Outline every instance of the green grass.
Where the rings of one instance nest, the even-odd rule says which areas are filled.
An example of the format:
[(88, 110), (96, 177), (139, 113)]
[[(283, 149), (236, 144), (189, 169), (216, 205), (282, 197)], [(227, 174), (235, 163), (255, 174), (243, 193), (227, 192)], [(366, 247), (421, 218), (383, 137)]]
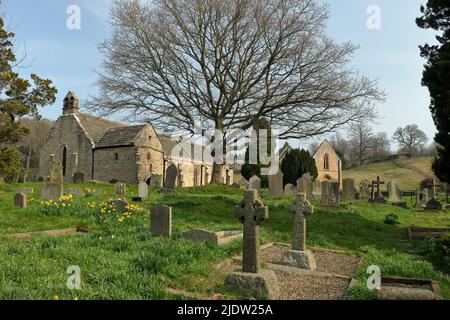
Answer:
[[(13, 209), (12, 200), (17, 185), (0, 185), (0, 226), (0, 234), (30, 231), (38, 231), (79, 226), (87, 226), (93, 231), (88, 234), (80, 234), (57, 237), (35, 237), (24, 240), (0, 238), (0, 299), (50, 299), (56, 295), (63, 299), (165, 299), (180, 298), (165, 293), (164, 287), (180, 289), (206, 297), (214, 293), (230, 294), (223, 285), (225, 275), (214, 268), (214, 265), (240, 252), (242, 244), (238, 241), (220, 248), (180, 240), (181, 232), (194, 228), (202, 228), (214, 231), (242, 229), (242, 225), (233, 216), (234, 207), (242, 199), (243, 191), (223, 186), (215, 186), (178, 190), (175, 195), (151, 192), (150, 200), (141, 204), (143, 211), (134, 212), (131, 218), (119, 224), (116, 213), (103, 218), (92, 209), (85, 208), (88, 202), (100, 202), (113, 197), (113, 185), (81, 186), (107, 190), (107, 195), (100, 197), (83, 197), (75, 198), (72, 209), (66, 209), (62, 215), (43, 212), (39, 200), (35, 200), (28, 210)], [(429, 212), (409, 210), (383, 205), (360, 203), (354, 205), (344, 204), (340, 212), (320, 209), (318, 201), (313, 201), (317, 208), (308, 222), (308, 245), (341, 250), (366, 256), (358, 274), (360, 284), (348, 293), (351, 299), (370, 298), (372, 294), (364, 289), (366, 264), (377, 264), (390, 275), (430, 278), (438, 280), (446, 298), (450, 298), (450, 285), (448, 277), (440, 275), (439, 271), (424, 257), (417, 258), (424, 243), (420, 241), (408, 242), (406, 228), (410, 226), (450, 227), (450, 215), (447, 211)], [(267, 199), (263, 190), (264, 203), (270, 207), (270, 216), (261, 229), (262, 242), (278, 241), (288, 243), (291, 239), (293, 219), (287, 209), (292, 199)], [(159, 204), (170, 205), (173, 209), (173, 230), (174, 236), (172, 240), (150, 237), (148, 231), (149, 224), (148, 211), (150, 207)], [(83, 290), (72, 292), (66, 288), (67, 268), (74, 264), (81, 267)], [(399, 225), (390, 225), (383, 222), (387, 214), (394, 214), (399, 217)], [(127, 189), (130, 197), (138, 192), (135, 186)], [(31, 184), (35, 189), (35, 198), (39, 193), (38, 184)]]
[(343, 171), (343, 178), (350, 178), (355, 179), (355, 185), (358, 186), (361, 180), (374, 180), (379, 175), (386, 183), (391, 180), (394, 180), (398, 183), (399, 187), (405, 190), (415, 190), (419, 185), (420, 181), (428, 177), (434, 177), (431, 169), (432, 157), (419, 157), (415, 158), (374, 163), (349, 169)]

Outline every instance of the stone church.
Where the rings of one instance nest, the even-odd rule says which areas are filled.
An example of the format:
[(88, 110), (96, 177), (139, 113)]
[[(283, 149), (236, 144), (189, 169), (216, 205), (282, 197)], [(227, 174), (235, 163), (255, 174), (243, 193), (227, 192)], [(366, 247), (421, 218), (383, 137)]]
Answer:
[[(328, 140), (324, 140), (315, 152), (313, 156), (315, 160), (316, 165), (318, 172), (318, 179), (320, 182), (327, 181), (336, 181), (340, 182), (342, 187), (342, 163), (340, 158), (333, 148)], [(290, 145), (287, 142), (280, 151), (280, 163), (284, 158), (292, 149)]]
[[(151, 124), (130, 126), (79, 112), (79, 101), (75, 92), (69, 92), (65, 98), (61, 115), (50, 130), (41, 150), (40, 159), (40, 175), (45, 177), (49, 175), (50, 166), (53, 161), (58, 161), (62, 167), (64, 182), (69, 183), (73, 181), (74, 176), (82, 177), (84, 181), (93, 180), (105, 182), (121, 181), (131, 184), (142, 182), (151, 183), (152, 177), (158, 177), (158, 181), (164, 182), (166, 170), (173, 162), (178, 167), (177, 186), (182, 187), (190, 187), (210, 184), (212, 171), (212, 163), (199, 162), (193, 159), (171, 159), (172, 149), (180, 142), (169, 137), (159, 135)], [(223, 183), (231, 185), (233, 181), (233, 171), (231, 167), (224, 166), (221, 179)]]

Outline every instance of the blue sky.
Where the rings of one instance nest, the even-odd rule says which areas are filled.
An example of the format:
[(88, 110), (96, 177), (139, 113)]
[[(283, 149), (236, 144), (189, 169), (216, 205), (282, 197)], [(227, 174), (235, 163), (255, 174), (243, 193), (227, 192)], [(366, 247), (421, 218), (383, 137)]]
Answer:
[[(380, 118), (375, 125), (376, 131), (386, 131), (390, 137), (399, 126), (415, 123), (425, 131), (430, 138), (434, 135), (435, 129), (428, 109), (429, 97), (427, 89), (421, 87), (420, 83), (424, 60), (420, 58), (418, 46), (426, 42), (434, 42), (433, 33), (416, 28), (414, 19), (420, 15), (419, 8), (421, 4), (425, 4), (426, 0), (326, 0), (330, 7), (330, 17), (328, 25), (328, 34), (338, 42), (349, 41), (360, 46), (351, 63), (351, 67), (371, 79), (378, 79), (380, 88), (384, 89), (388, 95), (386, 103), (377, 105)], [(54, 105), (43, 108), (41, 113), (45, 118), (56, 119), (61, 113), (62, 99), (69, 90), (76, 91), (81, 100), (96, 92), (94, 70), (98, 70), (102, 59), (97, 50), (97, 44), (108, 37), (109, 31), (107, 21), (111, 0), (3, 0), (2, 5), (7, 26), (15, 32), (19, 53), (26, 49), (27, 57), (23, 67), (19, 72), (25, 76), (33, 72), (51, 79), (59, 90), (58, 99)], [(67, 9), (70, 5), (78, 5), (81, 10), (81, 30), (70, 30), (66, 27)], [(375, 5), (381, 9), (381, 30), (371, 30), (367, 29), (367, 7)]]

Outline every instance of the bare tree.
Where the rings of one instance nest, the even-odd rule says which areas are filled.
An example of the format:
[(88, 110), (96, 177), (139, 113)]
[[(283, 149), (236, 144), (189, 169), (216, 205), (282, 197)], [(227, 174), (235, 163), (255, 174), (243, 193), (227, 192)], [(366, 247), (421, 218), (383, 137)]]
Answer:
[(413, 125), (408, 125), (404, 128), (398, 128), (393, 136), (393, 141), (399, 144), (402, 150), (406, 151), (410, 156), (416, 153), (427, 144), (428, 139), (425, 133), (416, 125), (412, 124)]
[(371, 157), (374, 160), (381, 160), (385, 158), (390, 154), (391, 154), (390, 145), (390, 140), (386, 132), (378, 132), (373, 138)]
[[(103, 69), (99, 74), (99, 96), (89, 98), (90, 109), (104, 115), (116, 113), (125, 114), (133, 121), (150, 121), (162, 132), (179, 132), (195, 134), (194, 126), (222, 131), (224, 141), (230, 129), (250, 130), (256, 120), (263, 117), (269, 120), (273, 128), (280, 130), (281, 138), (305, 138), (330, 132), (352, 121), (360, 121), (374, 115), (373, 103), (384, 99), (384, 94), (377, 89), (376, 83), (358, 75), (346, 67), (356, 47), (349, 43), (337, 44), (325, 35), (328, 8), (314, 0), (156, 0), (149, 2), (137, 0), (115, 0), (111, 13), (112, 36), (99, 46), (104, 58)], [(213, 182), (218, 182), (222, 165), (214, 163)]]
[(360, 165), (362, 165), (370, 158), (370, 154), (373, 147), (373, 142), (374, 142), (372, 129), (367, 123), (363, 122), (358, 122), (351, 125), (350, 130), (350, 140), (351, 154), (352, 160), (356, 162)]

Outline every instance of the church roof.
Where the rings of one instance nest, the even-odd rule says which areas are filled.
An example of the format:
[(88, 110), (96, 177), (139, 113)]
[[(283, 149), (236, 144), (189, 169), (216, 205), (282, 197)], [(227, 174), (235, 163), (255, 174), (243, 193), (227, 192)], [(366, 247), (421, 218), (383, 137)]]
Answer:
[(111, 128), (107, 128), (104, 134), (100, 139), (95, 145), (96, 148), (114, 147), (123, 146), (133, 146), (135, 142), (137, 136), (147, 125), (137, 125), (135, 126), (126, 126)]
[(108, 120), (98, 117), (82, 113), (77, 113), (76, 116), (78, 120), (80, 125), (87, 136), (90, 140), (94, 143), (100, 140), (100, 139), (108, 128), (121, 127), (125, 124)]

